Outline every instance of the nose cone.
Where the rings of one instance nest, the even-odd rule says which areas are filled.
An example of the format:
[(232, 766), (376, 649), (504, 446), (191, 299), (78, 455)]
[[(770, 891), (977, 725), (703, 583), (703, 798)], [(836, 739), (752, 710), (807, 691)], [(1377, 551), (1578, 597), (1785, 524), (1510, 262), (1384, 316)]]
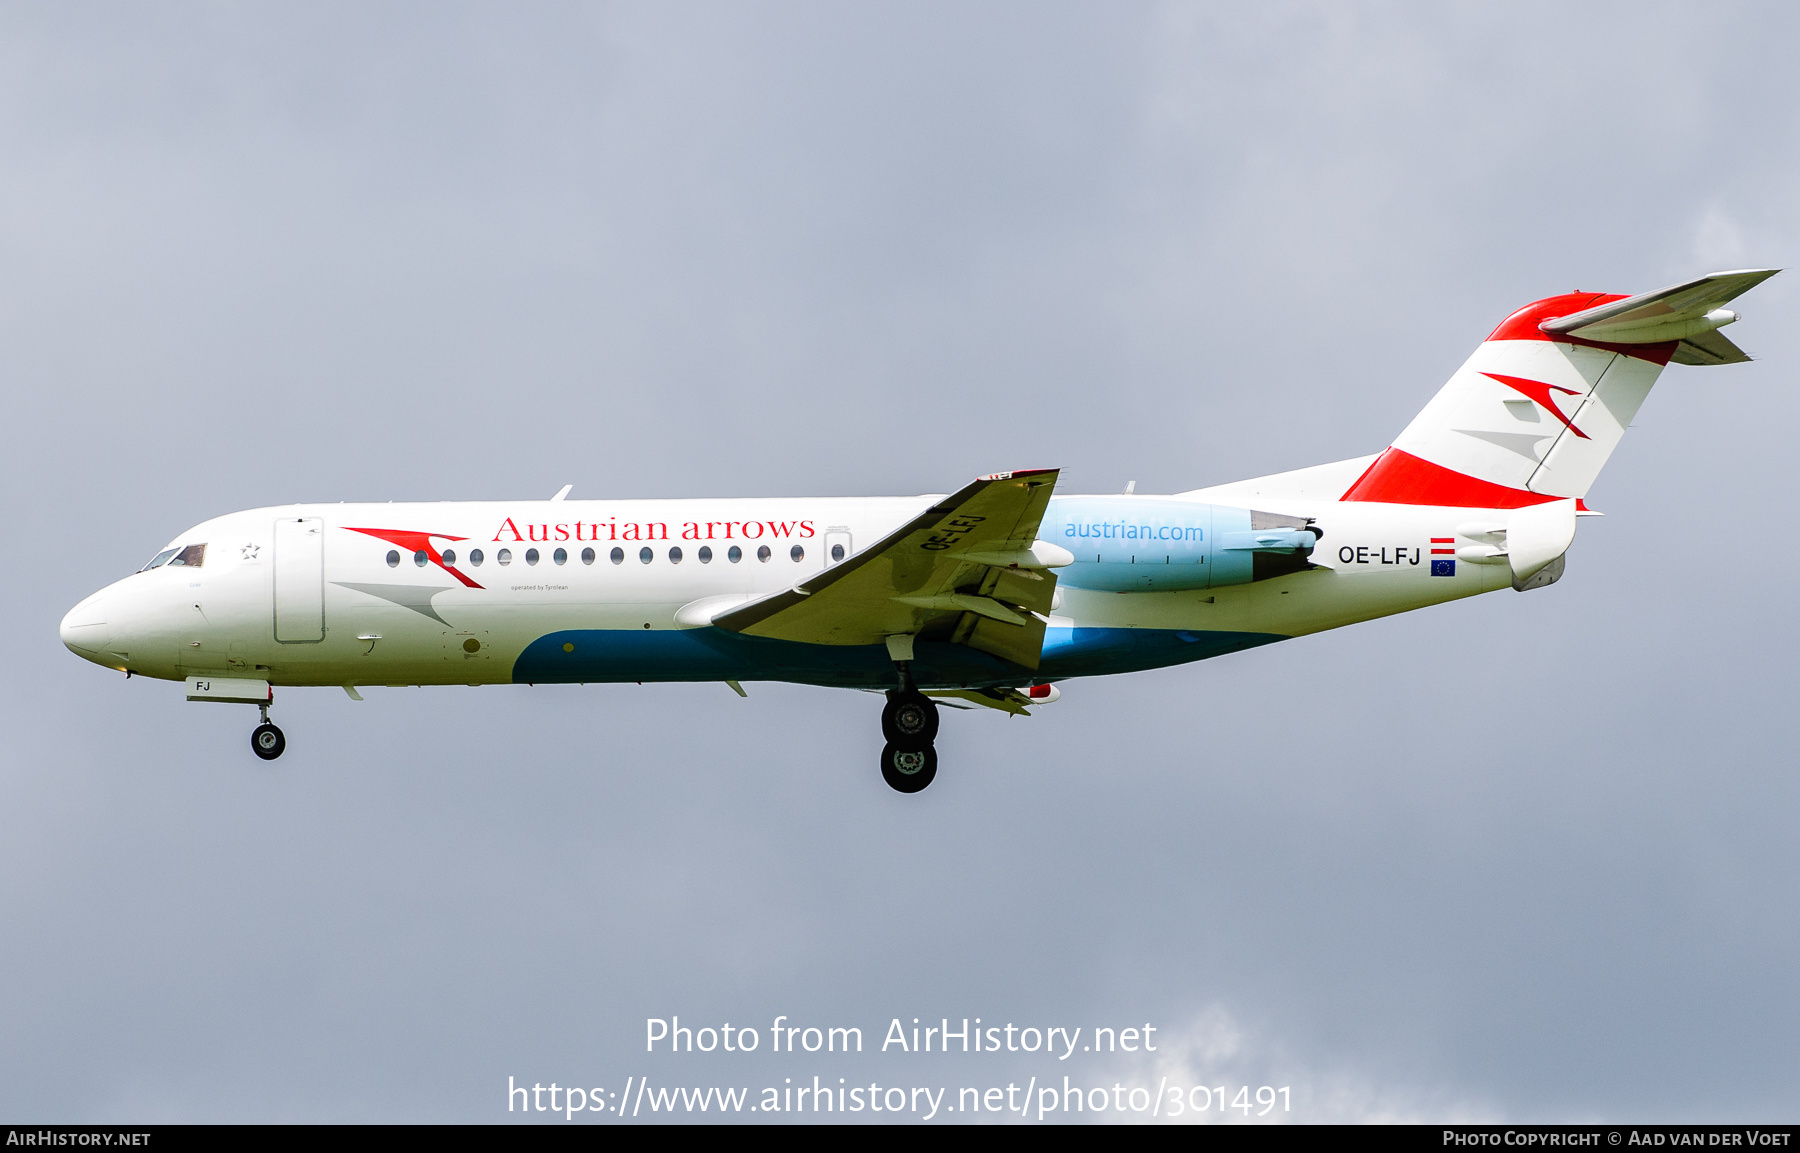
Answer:
[(116, 668), (121, 662), (108, 651), (113, 627), (108, 621), (107, 600), (104, 595), (98, 593), (85, 599), (66, 614), (60, 625), (59, 632), (62, 642), (75, 654), (93, 662)]

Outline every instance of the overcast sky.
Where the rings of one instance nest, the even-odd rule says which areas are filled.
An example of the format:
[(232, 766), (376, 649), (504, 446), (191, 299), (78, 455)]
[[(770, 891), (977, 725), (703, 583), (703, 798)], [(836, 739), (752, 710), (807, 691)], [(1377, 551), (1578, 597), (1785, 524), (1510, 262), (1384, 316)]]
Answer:
[[(1800, 31), (1789, 5), (1063, 4), (7, 4), (0, 8), (0, 473), (14, 562), (0, 568), (11, 628), (0, 708), (0, 1116), (14, 1121), (506, 1121), (506, 1080), (591, 1086), (826, 1083), (983, 1086), (1038, 1079), (1292, 1086), (1292, 1119), (1791, 1120), (1800, 1104), (1800, 795), (1792, 743), (1797, 275), (1780, 276), (1740, 301), (1749, 366), (1669, 369), (1595, 489), (1564, 579), (1180, 668), (1073, 684), (1034, 718), (947, 714), (936, 784), (904, 798), (879, 779), (876, 697), (794, 685), (518, 687), (282, 691), (276, 712), (291, 748), (271, 767), (246, 748), (253, 711), (186, 705), (179, 685), (110, 675), (62, 650), (60, 615), (200, 519), (286, 501), (582, 497), (929, 493), (1002, 468), (1063, 466), (1065, 492), (1170, 492), (1379, 451), (1510, 310), (1573, 288), (1633, 294), (1716, 269), (1788, 265), (1800, 240)], [(920, 1055), (645, 1055), (646, 1017), (861, 1027), (872, 1050), (892, 1018), (1158, 1028), (1156, 1056)]]

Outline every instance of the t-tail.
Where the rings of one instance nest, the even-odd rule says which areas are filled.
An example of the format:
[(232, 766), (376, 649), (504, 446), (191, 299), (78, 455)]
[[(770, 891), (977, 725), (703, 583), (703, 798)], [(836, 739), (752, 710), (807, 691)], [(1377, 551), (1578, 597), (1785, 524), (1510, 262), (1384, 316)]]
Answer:
[(1751, 359), (1718, 330), (1739, 318), (1722, 306), (1779, 270), (1743, 270), (1718, 273), (1654, 292), (1632, 297), (1580, 292), (1536, 301), (1504, 320), (1411, 423), (1340, 498), (1345, 501), (1510, 509), (1585, 497), (1666, 364), (1713, 365), (1743, 362)]

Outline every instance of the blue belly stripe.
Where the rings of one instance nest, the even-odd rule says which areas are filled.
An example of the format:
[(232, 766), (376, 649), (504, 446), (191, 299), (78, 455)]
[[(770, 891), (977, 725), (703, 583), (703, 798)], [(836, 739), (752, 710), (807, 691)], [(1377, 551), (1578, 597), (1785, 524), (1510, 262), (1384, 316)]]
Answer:
[[(512, 680), (517, 683), (593, 683), (651, 681), (781, 681), (853, 688), (893, 688), (898, 680), (884, 645), (832, 646), (760, 638), (709, 627), (683, 630), (567, 630), (550, 633), (532, 642), (516, 660)], [(911, 670), (916, 683), (927, 688), (1016, 686), (1038, 681), (1138, 671), (1200, 660), (1287, 639), (1277, 634), (1188, 630), (1065, 627), (1047, 629), (1041, 667), (1034, 672), (962, 645), (918, 641)]]
[(1080, 627), (1047, 629), (1038, 679), (1045, 679), (1116, 674), (1170, 666), (1201, 660), (1289, 639), (1281, 634), (1223, 631)]

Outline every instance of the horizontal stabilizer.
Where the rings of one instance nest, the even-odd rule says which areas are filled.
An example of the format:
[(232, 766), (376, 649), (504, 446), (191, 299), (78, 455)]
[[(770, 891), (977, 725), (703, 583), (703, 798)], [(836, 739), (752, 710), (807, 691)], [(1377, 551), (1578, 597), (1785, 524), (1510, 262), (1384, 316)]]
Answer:
[(1674, 363), (1697, 366), (1707, 366), (1747, 362), (1753, 359), (1722, 333), (1715, 330), (1696, 334), (1682, 340), (1671, 358)]
[(1683, 342), (1674, 359), (1681, 363), (1706, 365), (1738, 362), (1750, 359), (1730, 341), (1714, 336), (1715, 330), (1738, 320), (1737, 314), (1720, 307), (1780, 271), (1763, 269), (1716, 273), (1684, 283), (1542, 321), (1537, 328), (1548, 336), (1570, 336), (1581, 340), (1630, 345)]

